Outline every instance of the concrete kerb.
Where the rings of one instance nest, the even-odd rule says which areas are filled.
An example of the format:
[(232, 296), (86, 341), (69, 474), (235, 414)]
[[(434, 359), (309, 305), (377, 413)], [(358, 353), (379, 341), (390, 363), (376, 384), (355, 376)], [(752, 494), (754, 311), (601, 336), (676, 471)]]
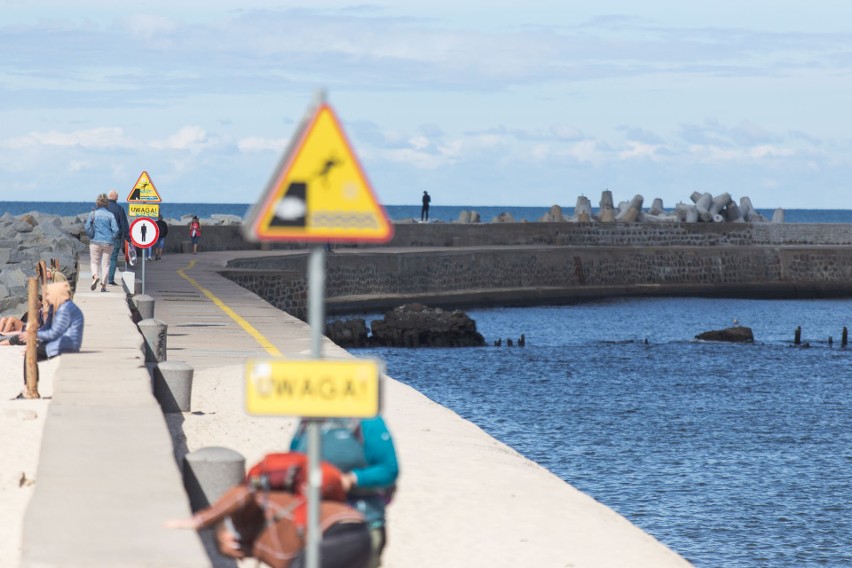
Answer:
[[(54, 394), (47, 411), (35, 490), (24, 517), (21, 562), (23, 568), (52, 566), (97, 568), (157, 566), (190, 567), (210, 565), (210, 560), (195, 532), (163, 529), (165, 519), (190, 516), (190, 507), (164, 418), (152, 392), (151, 379), (143, 361), (141, 336), (134, 326), (124, 294), (87, 293), (87, 287), (74, 296), (85, 317), (83, 350), (80, 354), (63, 355), (56, 370)], [(78, 269), (79, 280), (86, 283), (91, 276)]]

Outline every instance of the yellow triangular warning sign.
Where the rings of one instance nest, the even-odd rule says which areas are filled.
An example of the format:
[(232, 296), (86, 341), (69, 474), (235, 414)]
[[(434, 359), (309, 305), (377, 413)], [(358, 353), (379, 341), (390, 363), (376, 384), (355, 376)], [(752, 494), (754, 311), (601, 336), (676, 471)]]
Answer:
[(156, 189), (147, 172), (143, 171), (127, 198), (127, 203), (160, 203), (161, 199)]
[(393, 228), (383, 208), (378, 202), (334, 112), (328, 104), (323, 103), (298, 130), (259, 202), (250, 211), (243, 226), (247, 239), (257, 241), (385, 242), (393, 237)]

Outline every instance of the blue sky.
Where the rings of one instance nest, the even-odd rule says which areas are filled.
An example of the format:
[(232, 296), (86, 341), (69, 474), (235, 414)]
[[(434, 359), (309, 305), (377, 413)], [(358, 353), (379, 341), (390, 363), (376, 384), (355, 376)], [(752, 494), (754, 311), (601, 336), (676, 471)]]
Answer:
[(377, 2), (228, 0), (183, 1), (0, 0), (0, 200), (87, 201), (111, 187), (128, 194), (142, 170), (148, 171), (165, 202), (256, 202), (317, 90), (325, 89), (382, 204), (417, 204), (424, 188), (433, 196), (433, 205), (572, 205), (584, 194), (597, 206), (602, 189), (612, 190), (616, 202), (641, 194), (648, 205), (657, 196), (670, 208), (696, 191), (750, 197), (755, 208), (852, 208), (852, 118), (852, 3), (838, 0), (643, 1), (381, 1)]

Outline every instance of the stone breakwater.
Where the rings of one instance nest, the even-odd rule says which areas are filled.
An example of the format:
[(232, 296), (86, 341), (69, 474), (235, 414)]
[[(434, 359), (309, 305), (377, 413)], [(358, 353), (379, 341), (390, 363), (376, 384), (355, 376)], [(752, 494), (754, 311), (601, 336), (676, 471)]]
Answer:
[(16, 217), (7, 212), (0, 217), (0, 313), (19, 316), (26, 311), (28, 278), (36, 276), (36, 266), (40, 260), (57, 259), (61, 270), (71, 283), (75, 281), (77, 268), (77, 255), (87, 249), (87, 240), (83, 227), (84, 215), (67, 217), (31, 212)]
[[(378, 248), (350, 254), (344, 251), (326, 256), (326, 293), (328, 314), (386, 310), (411, 301), (445, 308), (496, 305), (524, 305), (568, 303), (584, 299), (627, 295), (680, 295), (779, 298), (852, 296), (852, 248), (844, 244), (749, 244), (742, 234), (732, 239), (739, 244), (719, 244), (719, 239), (697, 239), (699, 244), (683, 244), (682, 227), (673, 226), (668, 242), (660, 229), (642, 240), (634, 233), (628, 245), (622, 242), (623, 234), (601, 233), (597, 244), (480, 245), (471, 247), (460, 246), (464, 239), (453, 240), (458, 246), (431, 247), (415, 246), (385, 250)], [(306, 318), (306, 255), (272, 255), (265, 257), (246, 258), (230, 262), (222, 274), (298, 318)], [(848, 229), (837, 232), (840, 241), (851, 236)], [(812, 240), (803, 233), (791, 239)], [(779, 235), (783, 242), (792, 236)]]

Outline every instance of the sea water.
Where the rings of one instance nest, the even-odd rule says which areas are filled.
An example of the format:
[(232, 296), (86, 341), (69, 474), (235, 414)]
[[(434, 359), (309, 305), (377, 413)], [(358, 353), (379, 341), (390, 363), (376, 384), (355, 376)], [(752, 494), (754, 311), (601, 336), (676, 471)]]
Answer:
[[(352, 349), (355, 356), (377, 356), (387, 363), (387, 373), (482, 427), (485, 431), (613, 509), (700, 567), (756, 567), (852, 566), (852, 348), (840, 348), (842, 328), (852, 323), (852, 300), (785, 301), (683, 298), (607, 300), (555, 307), (468, 310), (490, 346), (464, 349)], [(755, 344), (696, 342), (695, 334), (732, 325), (734, 319), (754, 330)], [(526, 347), (506, 347), (506, 338), (516, 340), (524, 333)], [(793, 347), (796, 326), (809, 347)]]

